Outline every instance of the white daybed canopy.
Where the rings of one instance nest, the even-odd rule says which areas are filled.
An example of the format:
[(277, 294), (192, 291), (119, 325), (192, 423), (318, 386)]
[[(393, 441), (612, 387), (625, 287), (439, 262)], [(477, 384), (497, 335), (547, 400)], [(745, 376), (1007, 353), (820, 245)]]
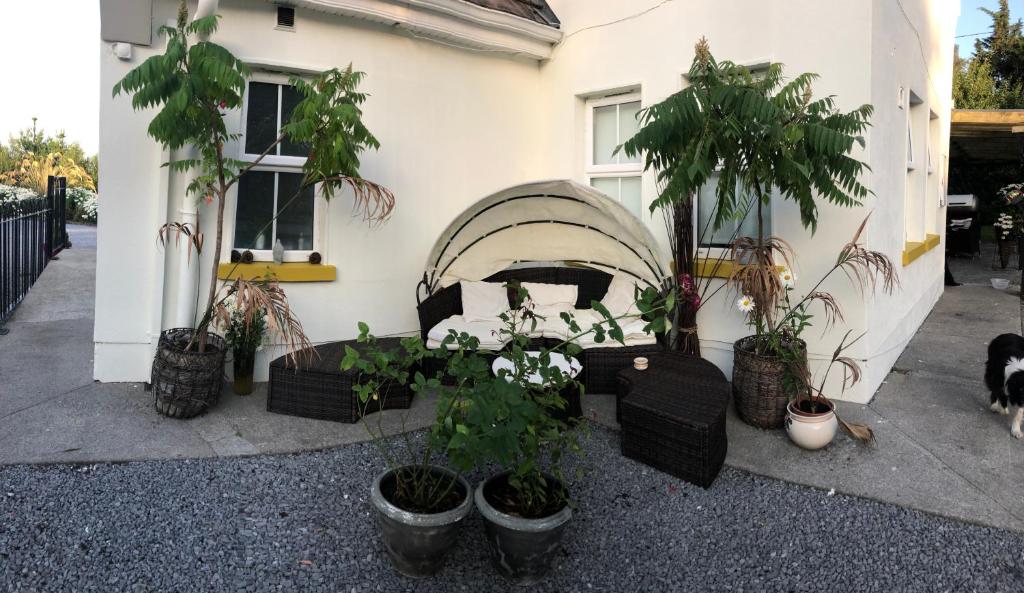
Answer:
[(568, 180), (530, 182), (497, 192), (472, 205), (455, 219), (438, 238), (427, 260), (424, 280), (428, 294), (463, 280), (481, 280), (514, 264), (525, 262), (568, 262), (597, 268), (613, 274), (625, 274), (654, 287), (660, 287), (666, 275), (665, 259), (649, 229), (618, 202), (590, 187)]

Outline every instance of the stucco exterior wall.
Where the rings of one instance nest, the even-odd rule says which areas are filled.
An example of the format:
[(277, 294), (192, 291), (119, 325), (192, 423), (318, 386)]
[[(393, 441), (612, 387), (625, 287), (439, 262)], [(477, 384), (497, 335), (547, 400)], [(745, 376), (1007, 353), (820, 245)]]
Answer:
[[(226, 0), (221, 3), (222, 25), (215, 39), (246, 60), (312, 70), (350, 63), (367, 73), (366, 123), (382, 143), (381, 151), (364, 155), (362, 174), (393, 189), (399, 201), (392, 221), (372, 230), (350, 217), (348, 197), (330, 204), (327, 225), (330, 237), (324, 261), (338, 267), (337, 282), (284, 286), (314, 342), (354, 336), (356, 321), (366, 320), (378, 335), (417, 331), (414, 292), (427, 250), (445, 225), (471, 202), (504, 187), (536, 179), (569, 178), (585, 181), (585, 98), (618, 89), (638, 89), (645, 107), (682, 88), (697, 38), (706, 36), (716, 57), (743, 63), (782, 62), (789, 73), (817, 71), (816, 95), (836, 95), (844, 111), (871, 102), (877, 108), (866, 150), (857, 153), (873, 167), (864, 180), (877, 194), (858, 209), (822, 206), (815, 236), (801, 227), (794, 205), (784, 202), (773, 204), (774, 231), (792, 244), (797, 255), (798, 293), (820, 277), (869, 211), (868, 246), (888, 253), (903, 272), (903, 290), (894, 296), (864, 299), (841, 275), (827, 285), (844, 306), (845, 322), (827, 335), (820, 325), (808, 331), (812, 362), (818, 369), (846, 330), (867, 334), (852, 353), (866, 366), (866, 380), (845, 398), (867, 401), (941, 291), (941, 248), (932, 250), (906, 268), (899, 266), (904, 245), (905, 123), (894, 99), (898, 85), (925, 91), (937, 114), (935, 146), (947, 147), (952, 40), (956, 3), (951, 0), (902, 0), (907, 16), (890, 0), (839, 3), (808, 0), (645, 2), (549, 0), (566, 35), (544, 63), (452, 47), (349, 18), (300, 10), (296, 33), (273, 30), (273, 4)], [(178, 254), (161, 254), (153, 238), (162, 211), (173, 217), (182, 204), (180, 180), (165, 179), (166, 207), (161, 210), (160, 150), (143, 136), (148, 116), (132, 113), (127, 98), (103, 102), (101, 146), (104, 206), (100, 230), (100, 277), (112, 284), (98, 293), (96, 377), (102, 380), (145, 380), (156, 332), (172, 322), (178, 296)], [(748, 333), (730, 295), (721, 294), (703, 310), (699, 321), (705, 356), (730, 371), (732, 341)], [(139, 49), (132, 63), (117, 62), (103, 43), (105, 89), (143, 57)], [(920, 175), (923, 190), (938, 195), (943, 174)], [(941, 230), (945, 213), (936, 205), (920, 225)], [(212, 243), (211, 209), (200, 205), (203, 228)], [(653, 176), (644, 176), (645, 206), (656, 196)], [(167, 286), (156, 288), (159, 264), (167, 257)], [(664, 242), (661, 216), (643, 218)], [(133, 343), (130, 365), (117, 359)], [(256, 368), (265, 378), (268, 351)], [(138, 274), (122, 274), (127, 265)], [(240, 113), (230, 119), (240, 126)]]

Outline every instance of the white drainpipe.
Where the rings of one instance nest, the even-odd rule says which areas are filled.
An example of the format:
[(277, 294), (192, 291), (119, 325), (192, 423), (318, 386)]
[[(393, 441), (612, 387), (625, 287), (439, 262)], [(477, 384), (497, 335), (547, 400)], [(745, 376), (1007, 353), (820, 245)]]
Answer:
[[(192, 243), (183, 239), (178, 245), (178, 280), (179, 294), (176, 305), (176, 327), (194, 327), (196, 322), (198, 285), (199, 285), (199, 270), (201, 266), (201, 255), (195, 252)], [(198, 200), (191, 199), (187, 196), (183, 196), (180, 207), (177, 212), (179, 221), (195, 232), (200, 232), (197, 226), (198, 214)], [(216, 14), (218, 7), (218, 0), (199, 0), (197, 9), (192, 21)], [(195, 150), (189, 147), (187, 158), (195, 158)]]

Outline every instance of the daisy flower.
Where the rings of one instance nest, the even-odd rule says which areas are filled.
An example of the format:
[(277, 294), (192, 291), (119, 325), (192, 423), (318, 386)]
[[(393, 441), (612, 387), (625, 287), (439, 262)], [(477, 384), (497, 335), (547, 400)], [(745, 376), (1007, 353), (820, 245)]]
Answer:
[(754, 303), (752, 299), (746, 295), (742, 295), (737, 301), (737, 306), (740, 311), (744, 313), (750, 313), (754, 308)]
[(791, 270), (785, 268), (780, 272), (779, 277), (780, 281), (784, 288), (789, 289), (794, 288), (795, 284), (795, 277), (791, 271)]

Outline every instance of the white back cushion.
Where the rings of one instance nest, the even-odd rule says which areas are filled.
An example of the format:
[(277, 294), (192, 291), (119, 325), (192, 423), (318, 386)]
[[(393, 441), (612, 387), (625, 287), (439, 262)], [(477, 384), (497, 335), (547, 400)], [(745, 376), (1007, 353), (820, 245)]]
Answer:
[(574, 284), (555, 284), (522, 282), (521, 287), (528, 291), (530, 300), (534, 303), (534, 312), (539, 315), (556, 317), (562, 312), (574, 309), (578, 294), (578, 286)]
[(635, 297), (635, 281), (630, 277), (617, 275), (613, 277), (606, 294), (601, 301), (613, 317), (619, 317), (625, 315), (639, 315), (639, 310), (636, 306)]
[(461, 281), (461, 294), (464, 320), (468, 322), (481, 321), (494, 321), (509, 309), (507, 289), (501, 284), (478, 281)]

